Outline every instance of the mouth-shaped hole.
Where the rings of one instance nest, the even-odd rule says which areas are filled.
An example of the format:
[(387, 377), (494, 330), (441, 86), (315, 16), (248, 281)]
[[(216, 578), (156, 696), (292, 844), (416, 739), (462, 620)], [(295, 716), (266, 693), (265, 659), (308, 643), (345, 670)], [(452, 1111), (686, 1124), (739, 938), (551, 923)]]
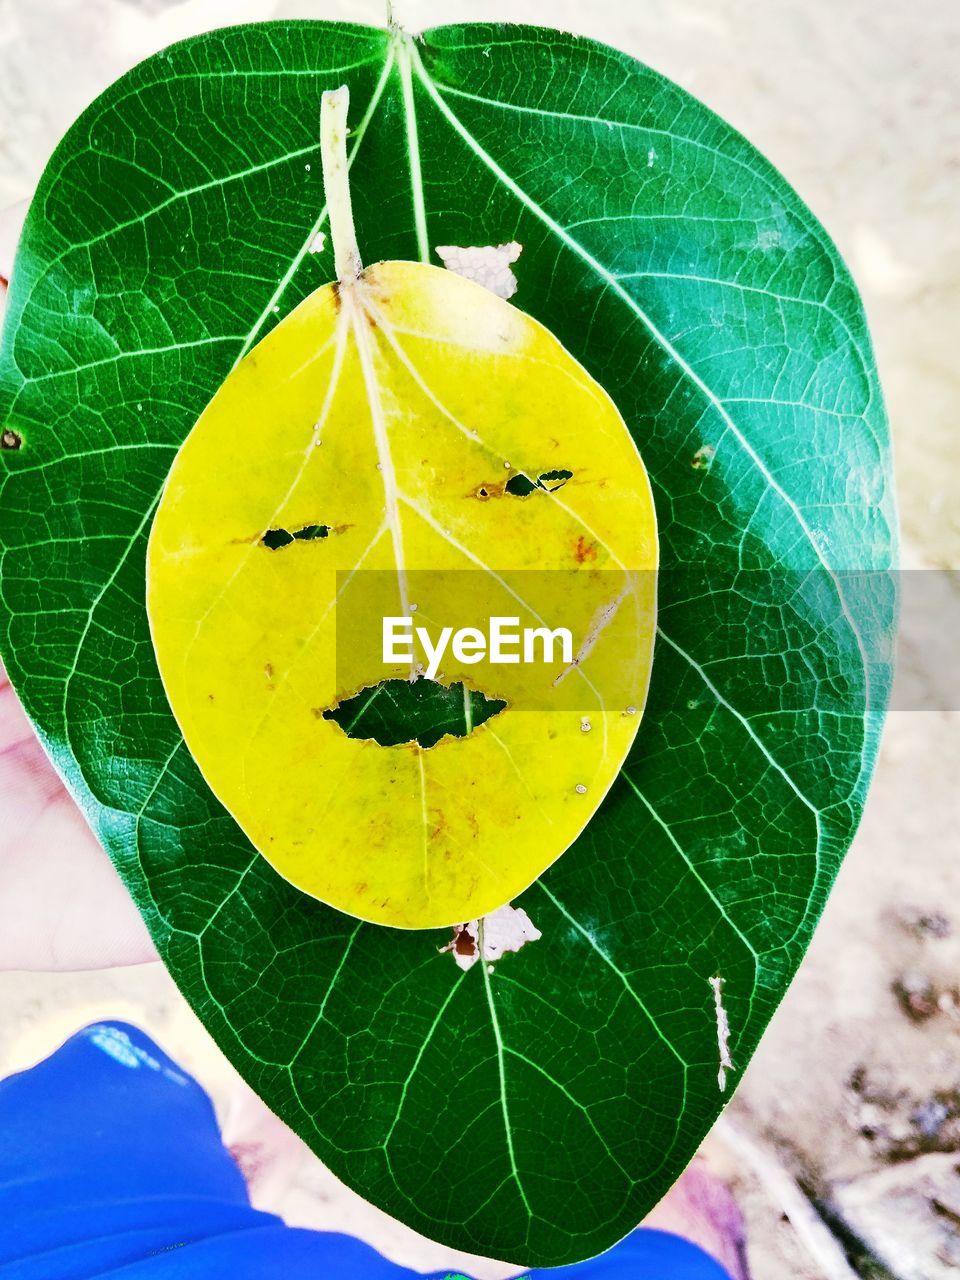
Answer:
[(447, 685), (424, 678), (413, 681), (394, 678), (366, 688), (320, 713), (323, 719), (333, 720), (349, 738), (372, 740), (384, 747), (415, 743), (426, 750), (446, 736), (464, 738), (507, 707), (506, 702), (469, 689), (462, 683)]
[(505, 492), (515, 497), (525, 497), (539, 489), (552, 492), (560, 488), (572, 477), (573, 473), (568, 470), (553, 470), (542, 473), (533, 480), (523, 472), (519, 472), (511, 477), (505, 484)]

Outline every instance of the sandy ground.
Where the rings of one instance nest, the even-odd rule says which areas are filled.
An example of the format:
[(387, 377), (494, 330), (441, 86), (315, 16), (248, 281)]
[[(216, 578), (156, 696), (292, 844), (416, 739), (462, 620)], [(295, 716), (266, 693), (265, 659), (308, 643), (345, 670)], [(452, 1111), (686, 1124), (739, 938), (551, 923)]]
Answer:
[[(960, 860), (956, 859), (960, 806), (956, 785), (960, 715), (931, 709), (894, 712), (890, 720), (868, 809), (811, 951), (704, 1155), (730, 1177), (748, 1221), (751, 1269), (758, 1280), (894, 1275), (904, 1280), (938, 1280), (960, 1269)], [(410, 29), (466, 17), (538, 21), (581, 31), (625, 48), (685, 85), (741, 129), (780, 167), (831, 230), (861, 286), (872, 324), (893, 424), (907, 558), (914, 567), (960, 565), (960, 506), (952, 492), (960, 461), (957, 349), (960, 284), (960, 8), (954, 0), (623, 0), (502, 0), (396, 0), (397, 17)], [(378, 0), (288, 2), (188, 0), (0, 0), (0, 206), (28, 195), (53, 145), (80, 109), (127, 66), (174, 39), (219, 24), (279, 15), (381, 20)], [(208, 1085), (231, 1133), (255, 1110), (159, 965), (135, 969), (70, 975), (0, 974), (0, 1074), (35, 1060), (87, 1019), (119, 1015), (141, 1024)], [(291, 1139), (290, 1159), (260, 1180), (260, 1200), (296, 1223), (355, 1231), (396, 1259), (423, 1270), (458, 1265), (493, 1280), (510, 1269), (456, 1258), (367, 1206)], [(934, 612), (933, 623), (911, 610), (906, 621), (900, 690), (954, 662), (955, 636)]]

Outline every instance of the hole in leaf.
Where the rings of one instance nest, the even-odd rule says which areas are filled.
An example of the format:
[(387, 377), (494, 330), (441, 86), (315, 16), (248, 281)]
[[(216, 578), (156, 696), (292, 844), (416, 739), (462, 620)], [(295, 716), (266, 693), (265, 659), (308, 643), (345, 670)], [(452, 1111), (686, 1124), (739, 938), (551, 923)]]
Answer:
[(457, 955), (472, 957), (476, 955), (477, 951), (476, 939), (470, 933), (468, 926), (464, 925), (457, 928), (453, 941), (453, 949)]
[(383, 681), (318, 713), (323, 719), (334, 720), (349, 738), (373, 740), (383, 747), (416, 742), (423, 749), (431, 748), (445, 736), (464, 737), (505, 708), (506, 702), (466, 688), (460, 682), (447, 686), (426, 678), (413, 681), (395, 678)]
[(691, 462), (692, 467), (696, 470), (705, 472), (709, 471), (715, 454), (715, 450), (713, 446), (705, 444), (695, 453)]
[(523, 245), (513, 241), (505, 244), (484, 246), (436, 246), (436, 252), (447, 269), (482, 285), (501, 298), (508, 299), (517, 291), (517, 278), (509, 266), (519, 258)]
[(499, 961), (507, 952), (518, 952), (528, 943), (539, 940), (542, 935), (524, 909), (507, 904), (487, 915), (482, 921), (474, 920), (455, 926), (451, 940), (440, 950), (440, 954), (451, 953), (459, 969), (468, 970), (478, 960), (485, 964)]
[(570, 470), (557, 469), (542, 473), (538, 478), (538, 487), (552, 491), (561, 487), (568, 480), (572, 478), (573, 474)]
[(560, 488), (572, 477), (573, 473), (567, 470), (552, 470), (540, 474), (535, 480), (531, 480), (526, 474), (519, 472), (511, 477), (505, 484), (505, 492), (513, 496), (525, 497), (539, 489), (552, 492)]
[(283, 528), (276, 528), (267, 530), (260, 540), (260, 544), (271, 550), (281, 549), (291, 544), (295, 541), (310, 541), (326, 538), (331, 531), (330, 526), (314, 524), (310, 524), (291, 531)]
[(505, 488), (505, 492), (514, 496), (525, 497), (536, 490), (538, 485), (523, 473), (518, 473), (510, 478), (506, 483)]

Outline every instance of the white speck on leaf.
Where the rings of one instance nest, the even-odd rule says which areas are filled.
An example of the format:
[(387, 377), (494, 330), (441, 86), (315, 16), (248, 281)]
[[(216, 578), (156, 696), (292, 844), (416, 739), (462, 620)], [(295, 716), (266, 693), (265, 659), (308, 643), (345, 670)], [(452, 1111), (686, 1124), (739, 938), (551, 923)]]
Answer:
[(583, 795), (587, 793), (587, 785), (580, 783), (577, 784), (575, 789), (578, 794)]
[(308, 251), (312, 254), (323, 252), (326, 244), (326, 234), (322, 231), (318, 231), (311, 241), (308, 247)]
[(441, 954), (452, 953), (455, 963), (463, 970), (468, 970), (481, 958), (480, 949), (482, 944), (482, 961), (489, 966), (488, 971), (492, 972), (493, 964), (508, 952), (517, 952), (527, 943), (539, 940), (542, 934), (534, 925), (525, 911), (507, 904), (479, 920), (473, 920), (455, 927), (453, 936), (449, 943), (441, 949)]
[(722, 993), (724, 982), (722, 977), (715, 975), (708, 980), (713, 991), (714, 997), (719, 1061), (718, 1076), (718, 1086), (721, 1092), (725, 1092), (727, 1071), (735, 1069), (729, 1050), (730, 1027), (727, 1014), (723, 1004)]
[(756, 241), (756, 247), (762, 252), (769, 252), (780, 247), (782, 243), (782, 236), (780, 231), (775, 228), (765, 228), (759, 231)]
[(446, 268), (482, 285), (501, 298), (508, 299), (517, 291), (518, 281), (509, 264), (516, 262), (522, 251), (522, 246), (516, 241), (494, 246), (437, 246), (436, 251)]
[(706, 444), (697, 450), (693, 457), (691, 464), (695, 470), (709, 471), (711, 465), (715, 454), (715, 447)]
[(651, 168), (654, 166), (657, 156), (655, 149), (649, 148), (647, 155), (647, 167)]

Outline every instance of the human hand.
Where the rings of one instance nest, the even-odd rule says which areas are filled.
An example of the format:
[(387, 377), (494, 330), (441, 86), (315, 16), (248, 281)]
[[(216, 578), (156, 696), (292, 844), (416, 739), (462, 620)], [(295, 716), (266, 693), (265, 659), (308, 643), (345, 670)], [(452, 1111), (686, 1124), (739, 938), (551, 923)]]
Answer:
[(89, 969), (140, 963), (158, 958), (142, 919), (113, 867), (44, 752), (0, 666), (0, 969), (55, 970)]

